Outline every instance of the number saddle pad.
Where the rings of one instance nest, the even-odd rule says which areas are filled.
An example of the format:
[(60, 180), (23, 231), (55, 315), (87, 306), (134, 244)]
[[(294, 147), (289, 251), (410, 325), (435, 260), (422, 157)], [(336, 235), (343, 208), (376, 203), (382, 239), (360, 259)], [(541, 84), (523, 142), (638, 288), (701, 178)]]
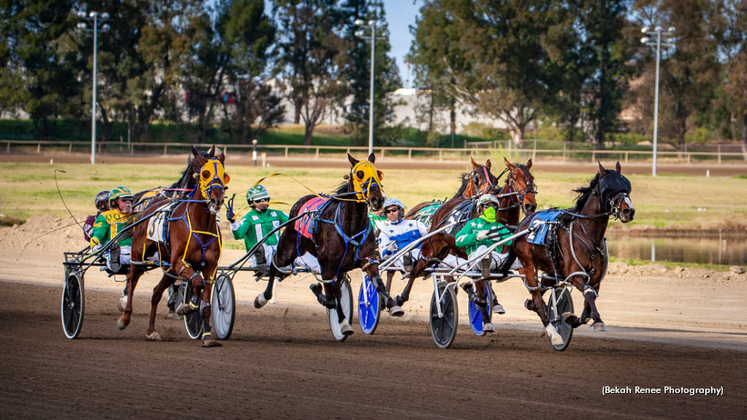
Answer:
[(168, 242), (169, 235), (168, 228), (168, 223), (166, 223), (170, 216), (175, 206), (179, 202), (175, 201), (164, 205), (155, 211), (153, 216), (148, 220), (147, 239), (159, 243), (164, 243)]
[(552, 241), (552, 235), (548, 235), (552, 227), (557, 224), (557, 220), (563, 212), (552, 209), (549, 210), (537, 212), (532, 218), (530, 226), (536, 229), (528, 234), (527, 235), (527, 242), (538, 245), (549, 246), (549, 241)]
[(331, 202), (331, 200), (327, 198), (323, 198), (315, 197), (304, 203), (297, 214), (309, 213), (295, 221), (295, 228), (298, 233), (303, 236), (313, 240), (313, 236), (317, 229), (318, 222), (323, 211)]
[(458, 204), (451, 212), (446, 222), (442, 221), (438, 228), (445, 224), (451, 223), (456, 221), (457, 224), (448, 229), (445, 230), (444, 233), (451, 236), (455, 236), (470, 219), (470, 215), (475, 211), (476, 205), (476, 200), (468, 199)]

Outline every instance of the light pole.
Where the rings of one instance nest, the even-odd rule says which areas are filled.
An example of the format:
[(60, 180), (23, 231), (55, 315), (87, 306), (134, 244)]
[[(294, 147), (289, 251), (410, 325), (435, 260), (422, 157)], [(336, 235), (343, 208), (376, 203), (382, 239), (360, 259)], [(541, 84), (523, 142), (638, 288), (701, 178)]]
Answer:
[[(374, 72), (375, 50), (375, 40), (384, 38), (376, 38), (376, 31), (378, 20), (375, 19), (369, 20), (367, 26), (362, 19), (357, 19), (354, 23), (358, 26), (364, 28), (369, 28), (370, 30), (371, 53), (370, 76), (370, 92), (369, 125), (369, 156), (373, 151), (373, 137), (374, 115)], [(363, 37), (366, 32), (362, 29), (355, 32), (358, 37)], [(382, 23), (382, 29), (385, 29), (384, 25)]]
[(655, 109), (654, 120), (653, 143), (653, 157), (652, 176), (656, 176), (657, 157), (658, 123), (658, 104), (659, 82), (660, 51), (662, 45), (666, 47), (674, 47), (673, 43), (662, 42), (662, 37), (669, 38), (674, 37), (675, 27), (669, 27), (667, 31), (663, 33), (663, 27), (657, 26), (654, 28), (646, 27), (642, 28), (642, 33), (656, 35), (655, 39), (646, 37), (642, 38), (641, 42), (646, 45), (656, 47), (656, 70), (655, 93)]
[[(84, 20), (91, 22), (93, 29), (88, 28), (86, 23), (81, 22), (76, 26), (81, 30), (93, 33), (93, 81), (92, 104), (92, 132), (91, 141), (92, 145), (91, 152), (91, 164), (95, 166), (96, 140), (96, 114), (97, 92), (97, 34), (99, 27), (99, 23), (105, 22), (109, 18), (109, 14), (105, 12), (100, 14), (92, 11), (88, 13), (80, 11), (77, 16)], [(104, 31), (109, 30), (109, 25), (105, 24), (100, 28)]]
[(253, 139), (252, 141), (253, 149), (252, 156), (253, 160), (253, 164), (256, 168), (257, 164), (257, 145), (258, 141), (257, 139)]

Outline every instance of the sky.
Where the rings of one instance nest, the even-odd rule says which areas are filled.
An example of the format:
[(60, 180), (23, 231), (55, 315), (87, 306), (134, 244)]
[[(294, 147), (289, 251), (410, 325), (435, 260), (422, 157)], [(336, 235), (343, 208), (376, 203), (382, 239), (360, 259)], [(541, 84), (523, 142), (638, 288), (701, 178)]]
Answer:
[(409, 26), (414, 26), (416, 18), (419, 14), (419, 8), (422, 6), (423, 2), (419, 0), (383, 0), (385, 11), (390, 33), (391, 54), (396, 60), (398, 66), (402, 81), (405, 87), (411, 87), (412, 75), (408, 73), (408, 69), (404, 62), (404, 59), (410, 48), (413, 38), (409, 30)]

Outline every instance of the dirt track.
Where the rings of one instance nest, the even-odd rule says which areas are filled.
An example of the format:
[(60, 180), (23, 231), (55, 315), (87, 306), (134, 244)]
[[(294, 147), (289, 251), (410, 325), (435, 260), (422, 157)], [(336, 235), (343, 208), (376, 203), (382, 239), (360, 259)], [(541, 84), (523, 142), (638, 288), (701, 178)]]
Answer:
[[(159, 319), (166, 342), (145, 342), (145, 299), (139, 299), (132, 325), (124, 333), (116, 330), (115, 294), (88, 291), (84, 329), (79, 340), (66, 340), (59, 326), (59, 288), (0, 282), (2, 331), (4, 354), (0, 366), (4, 373), (0, 382), (0, 418), (172, 418), (177, 417), (365, 419), (375, 418), (470, 419), (517, 418), (531, 413), (539, 418), (672, 418), (745, 418), (744, 352), (604, 339), (575, 339), (569, 351), (556, 353), (535, 332), (501, 329), (488, 340), (462, 331), (454, 348), (446, 351), (435, 349), (423, 322), (399, 322), (386, 317), (375, 336), (363, 336), (359, 331), (344, 344), (331, 341), (322, 310), (269, 308), (258, 311), (240, 306), (234, 337), (218, 349), (203, 349), (184, 334), (182, 322)], [(723, 387), (724, 395), (601, 395), (604, 386), (662, 388), (666, 386), (694, 388)]]
[[(711, 176), (724, 176), (747, 175), (747, 164), (687, 164), (658, 162), (657, 173), (661, 175), (682, 175), (705, 176), (708, 170)], [(451, 161), (425, 160), (418, 159), (410, 160), (398, 158), (377, 159), (377, 167), (383, 170), (396, 169), (464, 170), (465, 160)], [(290, 168), (297, 167), (337, 167), (347, 170), (350, 165), (345, 157), (333, 158), (291, 157), (269, 156), (266, 161), (273, 166)], [(78, 153), (62, 153), (22, 154), (0, 154), (0, 162), (33, 162), (40, 163), (49, 162), (51, 158), (58, 163), (90, 163), (90, 155)], [(549, 172), (587, 172), (592, 173), (597, 170), (596, 163), (586, 162), (569, 162), (565, 163), (539, 158), (534, 161), (533, 170)], [(100, 154), (97, 158), (97, 163), (102, 164), (110, 163), (115, 164), (127, 163), (132, 164), (152, 164), (154, 155), (134, 155)], [(652, 169), (651, 163), (640, 163), (630, 162), (624, 164), (626, 174), (650, 174)], [(232, 153), (229, 149), (228, 158), (231, 165), (252, 165), (251, 155)], [(182, 164), (186, 159), (183, 154), (171, 154), (167, 155), (157, 155), (159, 163)], [(603, 159), (606, 164), (608, 160), (613, 163), (611, 159)]]

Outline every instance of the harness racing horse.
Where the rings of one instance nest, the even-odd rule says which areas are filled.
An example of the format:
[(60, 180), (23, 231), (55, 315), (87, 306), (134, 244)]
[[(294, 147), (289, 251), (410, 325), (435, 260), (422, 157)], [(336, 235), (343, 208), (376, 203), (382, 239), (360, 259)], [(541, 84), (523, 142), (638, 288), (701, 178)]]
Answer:
[[(160, 263), (165, 273), (153, 292), (147, 335), (149, 340), (161, 340), (160, 334), (155, 330), (155, 319), (157, 307), (164, 291), (178, 279), (191, 281), (193, 289), (193, 300), (178, 309), (183, 313), (190, 313), (199, 310), (203, 326), (202, 342), (204, 347), (221, 346), (219, 342), (212, 339), (210, 331), (211, 311), (211, 284), (214, 279), (221, 253), (221, 234), (216, 218), (224, 202), (224, 192), (230, 177), (224, 171), (225, 154), (221, 152), (218, 157), (214, 157), (214, 146), (206, 158), (192, 146), (193, 163), (189, 176), (198, 179), (193, 190), (186, 198), (173, 201), (163, 197), (158, 197), (150, 201), (141, 214), (141, 218), (151, 217), (157, 212), (166, 214), (164, 236), (154, 239), (151, 223), (141, 223), (134, 228), (131, 255), (132, 264), (127, 277), (127, 304), (118, 322), (119, 329), (125, 329), (130, 321), (135, 288), (146, 266)], [(161, 261), (153, 263), (154, 256)]]
[[(536, 208), (534, 177), (530, 172), (532, 160), (528, 160), (526, 165), (513, 164), (504, 158), (506, 168), (503, 173), (508, 172), (504, 185), (500, 188), (496, 188), (497, 178), (490, 173), (491, 161), (487, 161), (485, 166), (478, 165), (472, 160), (474, 184), (478, 185), (475, 196), (468, 198), (454, 197), (442, 205), (433, 216), (430, 232), (434, 232), (452, 222), (457, 222), (454, 226), (423, 241), (421, 248), (421, 257), (408, 275), (408, 281), (400, 296), (396, 296), (396, 303), (400, 306), (409, 299), (409, 294), (415, 279), (422, 274), (427, 267), (444, 259), (451, 253), (462, 259), (469, 258), (464, 250), (456, 246), (455, 235), (467, 221), (477, 217), (475, 199), (483, 194), (495, 194), (498, 198), (501, 207), (496, 210), (496, 219), (510, 228), (518, 223), (521, 210), (525, 213), (533, 212)], [(477, 288), (479, 302), (486, 304), (484, 288), (480, 284)], [(480, 172), (486, 175), (479, 176)]]
[(373, 282), (378, 292), (384, 296), (391, 314), (396, 316), (403, 313), (389, 296), (379, 275), (376, 242), (368, 214), (368, 206), (374, 211), (380, 210), (384, 203), (383, 188), (381, 183), (382, 173), (374, 167), (375, 157), (373, 153), (365, 160), (358, 160), (347, 154), (352, 167), (347, 182), (342, 185), (334, 196), (322, 199), (316, 195), (305, 195), (293, 205), (289, 215), (291, 219), (308, 212), (294, 224), (289, 224), (281, 234), (271, 266), (266, 290), (254, 299), (254, 308), (261, 308), (271, 299), (275, 277), (288, 275), (279, 268), (292, 264), (299, 255), (309, 252), (319, 260), (324, 287), (324, 294), (319, 283), (312, 285), (311, 289), (321, 304), (332, 310), (336, 310), (342, 334), (349, 335), (354, 332), (344, 314), (341, 302), (341, 286), (337, 279), (343, 274), (355, 268), (361, 268)]
[[(561, 210), (554, 233), (548, 233), (551, 247), (529, 243), (529, 235), (516, 238), (510, 247), (524, 266), (518, 271), (525, 276), (525, 284), (533, 297), (525, 303), (527, 309), (535, 311), (542, 321), (553, 345), (563, 345), (563, 339), (547, 318), (547, 307), (542, 298), (538, 270), (554, 274), (558, 280), (564, 279), (574, 285), (584, 295), (584, 307), (581, 317), (563, 313), (566, 323), (575, 328), (593, 319), (593, 329), (604, 331), (605, 326), (598, 312), (595, 301), (599, 293), (600, 284), (607, 271), (608, 258), (605, 234), (610, 215), (626, 224), (634, 219), (635, 209), (630, 198), (631, 186), (627, 178), (620, 174), (621, 168), (618, 161), (615, 170), (606, 170), (600, 163), (598, 172), (588, 186), (574, 190), (579, 194), (574, 208)], [(533, 221), (538, 212), (525, 218), (516, 230), (521, 231), (533, 226)], [(551, 286), (554, 280), (543, 280), (546, 286)]]

